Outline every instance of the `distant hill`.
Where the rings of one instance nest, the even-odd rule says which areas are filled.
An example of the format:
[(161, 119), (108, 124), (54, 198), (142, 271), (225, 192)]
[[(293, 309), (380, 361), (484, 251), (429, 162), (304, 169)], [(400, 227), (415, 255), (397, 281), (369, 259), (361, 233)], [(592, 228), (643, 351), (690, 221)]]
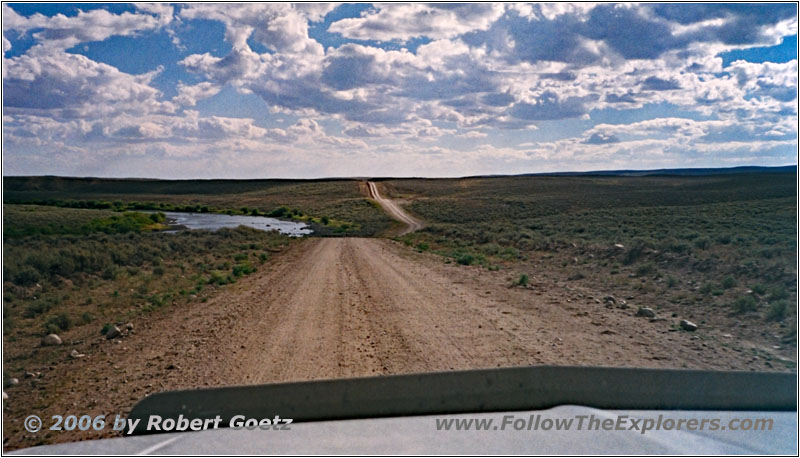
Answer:
[[(336, 177), (303, 179), (281, 178), (247, 179), (160, 179), (138, 178), (107, 178), (52, 176), (3, 176), (3, 187), (4, 191), (53, 191), (66, 190), (73, 191), (118, 193), (125, 192), (173, 193), (178, 194), (199, 192), (198, 185), (207, 193), (230, 191), (232, 187), (239, 191), (245, 191), (240, 187), (260, 189), (267, 185), (294, 184), (320, 182), (360, 180), (368, 180), (381, 181), (397, 179), (439, 179), (428, 177), (401, 177), (397, 176), (369, 177)], [(701, 176), (735, 174), (780, 173), (797, 173), (797, 164), (773, 167), (753, 166), (745, 166), (725, 168), (686, 168), (643, 170), (604, 170), (580, 172), (545, 172), (514, 174), (493, 174), (466, 176), (461, 178), (527, 177), (544, 176), (630, 176), (634, 177), (653, 176)]]
[(513, 176), (606, 176), (702, 176), (711, 175), (755, 173), (797, 173), (797, 165), (788, 165), (786, 166), (765, 167), (761, 166), (744, 166), (724, 168), (686, 168), (643, 170), (619, 170), (576, 172), (569, 172), (531, 173), (515, 175)]

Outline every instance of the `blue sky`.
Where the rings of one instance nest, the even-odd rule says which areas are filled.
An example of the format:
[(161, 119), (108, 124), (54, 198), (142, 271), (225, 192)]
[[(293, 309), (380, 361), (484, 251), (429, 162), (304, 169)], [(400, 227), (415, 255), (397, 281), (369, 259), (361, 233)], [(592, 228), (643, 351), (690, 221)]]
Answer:
[(3, 4), (3, 165), (5, 174), (180, 178), (318, 177), (323, 176), (443, 176), (604, 169), (796, 164), (797, 152), (797, 13), (795, 4), (388, 4)]

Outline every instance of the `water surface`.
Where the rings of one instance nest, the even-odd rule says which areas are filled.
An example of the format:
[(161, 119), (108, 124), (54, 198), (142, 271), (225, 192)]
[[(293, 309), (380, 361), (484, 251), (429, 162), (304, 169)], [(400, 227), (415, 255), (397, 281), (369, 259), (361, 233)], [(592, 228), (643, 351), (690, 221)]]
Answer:
[(169, 226), (182, 226), (191, 230), (217, 230), (221, 228), (235, 228), (239, 226), (245, 226), (265, 231), (276, 230), (283, 234), (291, 236), (301, 236), (311, 234), (313, 230), (305, 223), (280, 220), (275, 218), (259, 216), (234, 215), (207, 213), (173, 212), (163, 212), (166, 216)]

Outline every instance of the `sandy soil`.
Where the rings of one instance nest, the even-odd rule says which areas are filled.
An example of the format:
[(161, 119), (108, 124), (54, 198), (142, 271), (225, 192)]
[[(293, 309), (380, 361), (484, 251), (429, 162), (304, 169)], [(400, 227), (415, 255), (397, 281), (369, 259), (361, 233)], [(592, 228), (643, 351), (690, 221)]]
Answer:
[[(510, 287), (509, 273), (444, 263), (440, 256), (416, 252), (388, 239), (309, 239), (277, 257), (258, 272), (220, 290), (210, 300), (162, 309), (136, 324), (135, 333), (112, 342), (99, 335), (83, 342), (67, 342), (56, 350), (64, 352), (64, 362), (41, 369), (42, 377), (20, 379), (20, 385), (8, 389), (11, 398), (4, 403), (4, 449), (110, 435), (55, 432), (32, 435), (22, 430), (22, 420), (33, 412), (46, 419), (55, 414), (125, 415), (139, 398), (158, 391), (198, 387), (538, 364), (730, 369), (766, 369), (747, 352), (703, 335), (702, 330), (692, 333), (675, 330), (678, 318), (654, 322), (633, 316), (635, 310), (604, 307), (588, 293), (535, 275), (527, 288)], [(66, 357), (74, 347), (88, 356), (77, 360)]]

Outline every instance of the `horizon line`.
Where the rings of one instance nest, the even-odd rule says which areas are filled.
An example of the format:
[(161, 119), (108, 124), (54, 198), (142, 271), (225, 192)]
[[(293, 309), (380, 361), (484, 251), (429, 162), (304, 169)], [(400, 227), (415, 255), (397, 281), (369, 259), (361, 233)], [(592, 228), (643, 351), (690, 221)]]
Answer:
[(241, 178), (162, 178), (130, 176), (126, 177), (78, 176), (45, 174), (41, 175), (2, 175), (2, 178), (51, 178), (121, 180), (183, 181), (252, 181), (267, 180), (300, 181), (351, 180), (361, 181), (368, 180), (413, 179), (458, 179), (481, 178), (521, 177), (540, 176), (562, 176), (567, 175), (572, 176), (589, 175), (649, 174), (653, 174), (661, 172), (696, 171), (734, 171), (738, 169), (784, 169), (792, 167), (797, 169), (798, 163), (772, 166), (747, 165), (724, 167), (685, 167), (646, 169), (604, 169), (584, 171), (560, 171), (538, 172), (525, 172), (513, 174), (495, 174), (491, 173), (450, 177), (402, 176), (336, 176), (305, 178), (287, 177)]

